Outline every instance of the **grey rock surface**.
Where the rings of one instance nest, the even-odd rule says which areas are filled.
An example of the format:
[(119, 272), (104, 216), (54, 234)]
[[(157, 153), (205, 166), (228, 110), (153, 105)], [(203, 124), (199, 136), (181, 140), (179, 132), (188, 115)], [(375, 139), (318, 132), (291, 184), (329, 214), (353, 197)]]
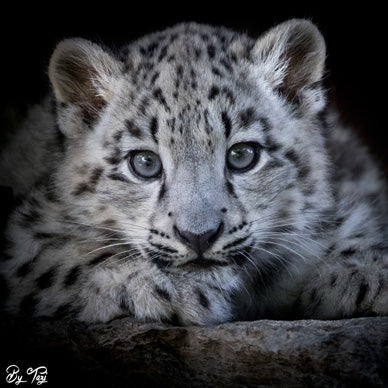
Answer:
[(307, 387), (388, 387), (388, 317), (362, 318), (332, 321), (271, 321), (267, 320), (229, 323), (211, 327), (176, 327), (153, 323), (138, 324), (127, 318), (118, 319), (106, 324), (87, 325), (60, 321), (18, 319), (6, 317), (1, 320), (1, 367), (3, 372), (7, 364), (21, 363), (20, 368), (41, 364), (47, 366), (49, 387), (82, 385), (107, 387), (253, 387), (262, 386)]

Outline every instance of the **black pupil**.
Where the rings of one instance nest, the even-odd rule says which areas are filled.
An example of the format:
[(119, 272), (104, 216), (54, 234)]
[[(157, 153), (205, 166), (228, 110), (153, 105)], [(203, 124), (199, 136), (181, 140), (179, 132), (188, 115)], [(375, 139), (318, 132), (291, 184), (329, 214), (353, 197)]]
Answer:
[(147, 178), (151, 178), (155, 177), (159, 175), (161, 170), (161, 163), (157, 155), (150, 151), (143, 151), (135, 154), (132, 158), (131, 163), (134, 170), (137, 174), (143, 177)]
[(232, 147), (229, 152), (229, 157), (228, 159), (229, 167), (236, 170), (242, 170), (247, 168), (254, 162), (255, 158), (255, 152), (254, 148), (250, 145), (246, 144), (239, 144)]
[(142, 155), (140, 156), (141, 162), (146, 168), (150, 169), (155, 163), (155, 161), (153, 157), (149, 155)]

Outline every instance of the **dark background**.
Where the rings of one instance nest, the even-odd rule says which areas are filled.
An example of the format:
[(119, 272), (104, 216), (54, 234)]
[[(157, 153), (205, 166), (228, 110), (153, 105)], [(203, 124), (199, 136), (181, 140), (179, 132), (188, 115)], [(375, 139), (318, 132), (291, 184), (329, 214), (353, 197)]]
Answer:
[[(95, 3), (81, 9), (81, 3), (47, 2), (45, 7), (39, 8), (35, 1), (28, 9), (24, 4), (16, 2), (3, 7), (0, 17), (0, 86), (0, 143), (5, 140), (6, 134), (13, 123), (20, 121), (28, 106), (42, 98), (49, 89), (47, 70), (50, 56), (56, 44), (63, 38), (79, 36), (110, 45), (119, 45), (156, 30), (184, 21), (193, 21), (226, 26), (256, 37), (272, 26), (293, 17), (308, 18), (317, 24), (326, 39), (328, 51), (326, 85), (330, 91), (330, 99), (336, 100), (345, 121), (353, 126), (370, 147), (384, 168), (388, 172), (388, 141), (386, 120), (387, 80), (387, 33), (388, 17), (385, 21), (386, 10), (364, 3), (348, 5), (339, 2), (332, 4), (325, 2), (324, 6), (303, 6), (289, 1), (287, 7), (275, 0), (246, 3), (236, 0), (220, 4), (192, 2), (182, 2), (169, 5), (164, 2), (157, 7), (148, 1), (137, 0), (135, 9), (133, 1), (117, 4), (111, 2)], [(34, 355), (12, 345), (14, 354), (4, 353), (5, 360), (4, 365), (19, 361), (17, 357), (31, 358), (34, 362), (52, 357), (54, 363), (58, 356), (57, 352)], [(13, 203), (12, 194), (8, 191), (1, 191), (0, 230)], [(77, 370), (66, 352), (63, 356), (63, 365), (69, 365), (64, 370)], [(61, 381), (63, 370), (57, 371), (49, 368), (51, 375), (56, 372), (59, 377), (51, 381)], [(4, 381), (4, 369), (1, 363), (1, 382)], [(9, 340), (14, 341), (11, 334)]]
[(171, 5), (164, 2), (158, 6), (147, 1), (138, 1), (134, 9), (134, 3), (95, 3), (81, 9), (81, 3), (48, 3), (44, 8), (38, 9), (36, 3), (29, 9), (18, 3), (13, 4), (8, 12), (2, 12), (1, 35), (3, 41), (1, 47), (1, 122), (0, 141), (4, 139), (9, 123), (22, 115), (30, 104), (39, 100), (49, 89), (47, 70), (50, 56), (56, 44), (63, 38), (79, 36), (110, 45), (119, 45), (156, 30), (184, 21), (193, 21), (226, 26), (246, 33), (256, 38), (269, 27), (292, 17), (306, 17), (316, 23), (326, 39), (328, 51), (326, 84), (330, 91), (330, 98), (337, 101), (345, 121), (352, 124), (366, 141), (386, 169), (388, 165), (388, 141), (385, 124), (387, 83), (387, 52), (385, 10), (368, 5), (347, 5), (343, 3), (331, 4), (327, 2), (321, 6), (302, 6), (290, 1), (287, 6), (273, 1), (244, 3), (240, 1), (217, 3), (182, 2)]

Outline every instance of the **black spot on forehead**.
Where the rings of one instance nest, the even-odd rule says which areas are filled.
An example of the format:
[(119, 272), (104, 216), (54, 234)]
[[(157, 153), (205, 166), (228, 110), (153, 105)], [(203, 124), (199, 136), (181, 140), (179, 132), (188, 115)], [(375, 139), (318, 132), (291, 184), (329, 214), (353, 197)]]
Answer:
[(158, 88), (153, 91), (153, 95), (158, 102), (164, 107), (167, 112), (171, 112), (171, 110), (167, 103), (167, 102), (163, 93), (161, 89), (162, 88)]
[(220, 61), (221, 65), (223, 65), (223, 66), (227, 71), (231, 73), (233, 72), (233, 68), (229, 60), (225, 58), (222, 58)]
[(233, 93), (229, 88), (225, 87), (222, 88), (222, 93), (224, 94), (231, 104), (234, 104), (235, 100), (234, 94)]
[(216, 85), (212, 85), (209, 91), (209, 92), (208, 96), (209, 100), (213, 100), (220, 92), (219, 86), (218, 88)]
[(143, 134), (140, 128), (135, 124), (133, 120), (128, 119), (126, 120), (125, 121), (125, 126), (129, 134), (134, 137), (138, 139), (141, 139), (143, 136)]
[(124, 131), (120, 130), (118, 131), (113, 135), (113, 139), (117, 142), (119, 142), (121, 140), (123, 133), (123, 132)]
[(207, 47), (207, 52), (209, 56), (210, 59), (213, 59), (215, 56), (215, 46), (213, 44), (209, 44)]
[(164, 46), (163, 46), (158, 57), (158, 62), (160, 62), (165, 58), (167, 54), (168, 46), (166, 45)]
[(253, 124), (253, 123), (256, 119), (256, 115), (255, 110), (253, 107), (250, 107), (240, 112), (239, 115), (238, 115), (241, 127), (246, 128)]
[(272, 128), (271, 124), (268, 118), (261, 116), (258, 119), (260, 122), (263, 131), (266, 132), (270, 131)]

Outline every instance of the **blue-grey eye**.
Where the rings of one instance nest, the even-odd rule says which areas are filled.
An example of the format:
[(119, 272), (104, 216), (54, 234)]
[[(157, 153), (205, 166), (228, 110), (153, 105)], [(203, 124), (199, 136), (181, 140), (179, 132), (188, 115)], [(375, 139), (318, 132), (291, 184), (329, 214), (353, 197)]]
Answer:
[(228, 152), (227, 150), (226, 161), (227, 167), (231, 170), (237, 172), (244, 172), (249, 170), (255, 166), (259, 158), (259, 144), (252, 142), (241, 142), (243, 143), (238, 143), (229, 148)]
[(161, 175), (162, 169), (162, 164), (160, 159), (158, 155), (151, 151), (147, 150), (142, 150), (138, 151), (133, 151), (129, 159), (130, 169), (139, 177), (145, 179), (153, 179), (157, 178)]

